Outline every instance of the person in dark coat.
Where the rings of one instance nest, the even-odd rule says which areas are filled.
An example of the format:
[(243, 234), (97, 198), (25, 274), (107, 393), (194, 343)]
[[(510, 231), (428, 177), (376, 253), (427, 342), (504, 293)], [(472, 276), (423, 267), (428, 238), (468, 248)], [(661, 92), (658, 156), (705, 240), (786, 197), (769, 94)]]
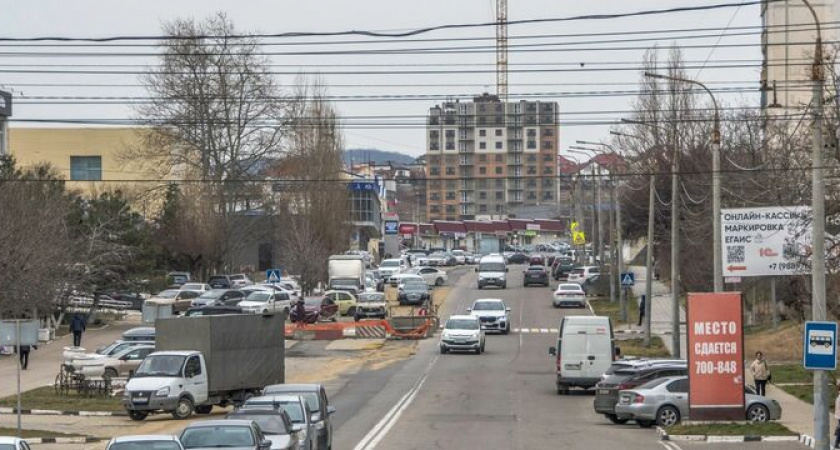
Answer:
[(295, 310), (296, 318), (298, 323), (305, 323), (306, 319), (306, 312), (305, 303), (303, 299), (299, 299), (295, 307), (297, 309)]
[(73, 342), (75, 347), (81, 346), (81, 341), (82, 335), (86, 329), (85, 320), (79, 315), (77, 314), (72, 317), (69, 328), (73, 335)]
[(645, 317), (646, 307), (646, 296), (642, 294), (641, 299), (641, 300), (639, 304), (638, 315), (639, 319), (638, 322), (638, 326), (642, 326)]
[(29, 358), (30, 351), (33, 349), (37, 349), (37, 346), (24, 345), (20, 345), (19, 352), (20, 363), (22, 370), (27, 370), (28, 366)]

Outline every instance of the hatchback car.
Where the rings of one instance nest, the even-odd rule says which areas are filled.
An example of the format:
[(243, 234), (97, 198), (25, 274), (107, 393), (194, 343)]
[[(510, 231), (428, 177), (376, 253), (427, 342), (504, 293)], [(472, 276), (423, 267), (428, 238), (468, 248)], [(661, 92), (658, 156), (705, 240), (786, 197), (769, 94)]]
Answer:
[(479, 299), (474, 302), (471, 307), (467, 310), (471, 316), (476, 317), (480, 322), (482, 330), (493, 331), (498, 331), (505, 335), (510, 332), (511, 323), (509, 315), (510, 310), (501, 299)]
[(442, 331), (439, 345), (441, 354), (445, 354), (451, 351), (470, 351), (480, 355), (485, 351), (485, 336), (481, 326), (477, 317), (473, 316), (459, 315), (455, 315), (449, 317)]
[(445, 284), (448, 279), (448, 275), (445, 271), (431, 267), (416, 267), (407, 271), (406, 274), (417, 275), (424, 279), (429, 286), (441, 286)]
[(257, 424), (250, 420), (209, 420), (191, 423), (180, 433), (179, 438), (185, 450), (202, 449), (234, 448), (245, 450), (270, 450), (271, 444)]
[(159, 293), (147, 301), (147, 303), (161, 305), (171, 305), (173, 312), (177, 313), (186, 311), (192, 305), (192, 300), (200, 296), (200, 292), (185, 290), (168, 289)]
[(582, 284), (594, 277), (600, 274), (600, 268), (597, 266), (585, 266), (581, 267), (577, 267), (571, 270), (568, 276), (567, 281)]
[(260, 290), (254, 291), (247, 295), (237, 306), (247, 313), (264, 314), (271, 313), (282, 312), (288, 315), (291, 309), (292, 303), (289, 293), (284, 291), (280, 292), (273, 292)]
[(106, 450), (185, 450), (180, 441), (176, 436), (168, 435), (129, 435), (112, 438), (107, 445)]
[(298, 434), (288, 414), (283, 410), (278, 410), (273, 409), (243, 409), (235, 410), (227, 414), (225, 418), (232, 420), (252, 420), (257, 424), (267, 439), (271, 441), (271, 450), (299, 450), (300, 446)]
[(586, 306), (586, 295), (584, 290), (579, 284), (573, 283), (563, 283), (565, 284), (560, 284), (553, 294), (552, 306), (556, 308), (566, 306), (578, 307), (582, 308)]
[(355, 313), (354, 318), (357, 322), (363, 318), (373, 317), (385, 319), (387, 315), (387, 305), (384, 293), (374, 292), (367, 292), (359, 295), (357, 299), (357, 307)]
[(318, 437), (319, 449), (324, 450), (332, 448), (333, 442), (333, 429), (332, 416), (336, 411), (334, 407), (330, 405), (326, 390), (323, 385), (317, 384), (279, 384), (267, 386), (264, 390), (264, 395), (273, 394), (279, 394), (298, 395), (304, 398), (312, 412), (312, 421), (318, 433)]
[(333, 297), (325, 297), (321, 298), (307, 298), (303, 300), (304, 315), (301, 318), (298, 307), (300, 300), (292, 307), (289, 317), (292, 322), (303, 322), (309, 324), (313, 324), (322, 321), (331, 320), (336, 322), (338, 314), (338, 306)]
[(231, 277), (227, 275), (214, 275), (209, 278), (207, 283), (214, 289), (230, 289), (236, 287), (231, 279)]
[(523, 278), (523, 286), (527, 287), (530, 285), (536, 284), (548, 287), (549, 285), (549, 276), (544, 266), (540, 265), (531, 265), (524, 271)]
[(613, 423), (622, 424), (628, 420), (617, 417), (615, 409), (619, 399), (619, 391), (631, 389), (656, 379), (687, 374), (687, 366), (685, 362), (673, 364), (659, 364), (616, 370), (613, 374), (609, 375), (595, 386), (596, 392), (594, 403), (594, 408), (597, 413), (602, 414)]
[(201, 293), (208, 291), (212, 289), (209, 284), (201, 283), (196, 283), (190, 282), (184, 284), (180, 286), (180, 289), (183, 290), (195, 291)]
[(335, 290), (331, 291), (327, 291), (324, 295), (324, 297), (333, 301), (338, 307), (339, 314), (346, 316), (354, 316), (356, 311), (357, 299), (352, 293), (345, 291), (338, 291)]
[(305, 399), (301, 395), (287, 394), (277, 395), (268, 394), (258, 397), (253, 397), (244, 403), (242, 410), (264, 409), (268, 408), (285, 411), (289, 417), (297, 434), (299, 445), (302, 450), (317, 450), (318, 440), (317, 430), (312, 419), (312, 411)]
[(147, 355), (155, 351), (155, 347), (153, 343), (143, 344), (124, 347), (121, 351), (111, 355), (102, 355), (98, 358), (78, 359), (71, 362), (74, 371), (87, 375), (100, 375), (106, 379), (112, 379), (128, 377), (140, 364)]

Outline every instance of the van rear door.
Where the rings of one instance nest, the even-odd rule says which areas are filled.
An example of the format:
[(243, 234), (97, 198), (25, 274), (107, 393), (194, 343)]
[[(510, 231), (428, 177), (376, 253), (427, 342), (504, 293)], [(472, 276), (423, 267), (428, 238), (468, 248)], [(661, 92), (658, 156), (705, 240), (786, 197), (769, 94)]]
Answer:
[(608, 369), (612, 363), (613, 355), (613, 350), (611, 334), (605, 325), (596, 325), (587, 335), (587, 363), (585, 366), (585, 378), (595, 378), (599, 379)]
[(561, 361), (560, 374), (562, 378), (567, 378), (571, 379), (583, 377), (585, 372), (585, 364), (588, 354), (588, 337), (585, 329), (574, 327), (569, 327), (574, 329), (565, 330), (562, 340), (560, 353), (562, 358)]

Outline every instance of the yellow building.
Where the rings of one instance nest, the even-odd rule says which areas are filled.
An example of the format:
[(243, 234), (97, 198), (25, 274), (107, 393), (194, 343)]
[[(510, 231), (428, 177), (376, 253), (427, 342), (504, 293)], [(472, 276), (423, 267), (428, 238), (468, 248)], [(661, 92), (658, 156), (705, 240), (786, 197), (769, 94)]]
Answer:
[(133, 168), (122, 161), (121, 154), (128, 148), (142, 144), (143, 128), (129, 128), (103, 127), (99, 128), (9, 128), (9, 152), (16, 160), (19, 167), (26, 168), (42, 163), (49, 163), (68, 181), (67, 188), (89, 193), (94, 193), (106, 190), (120, 189), (127, 193), (140, 193), (154, 187), (153, 183), (138, 182), (149, 177), (140, 168)]

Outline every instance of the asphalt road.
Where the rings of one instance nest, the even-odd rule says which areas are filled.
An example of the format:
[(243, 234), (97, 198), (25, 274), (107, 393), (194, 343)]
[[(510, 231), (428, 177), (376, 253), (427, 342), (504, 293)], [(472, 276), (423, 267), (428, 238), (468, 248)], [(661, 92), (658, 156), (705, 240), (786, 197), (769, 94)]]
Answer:
[[(482, 355), (462, 354), (438, 355), (438, 337), (421, 342), (414, 358), (384, 370), (357, 374), (333, 400), (338, 409), (335, 446), (337, 450), (491, 448), (540, 449), (556, 448), (573, 449), (654, 449), (687, 450), (698, 446), (661, 442), (654, 430), (640, 428), (633, 424), (615, 426), (593, 411), (591, 393), (576, 390), (570, 396), (558, 396), (555, 391), (553, 360), (548, 354), (548, 348), (555, 343), (556, 335), (547, 331), (558, 327), (560, 319), (566, 314), (588, 314), (587, 310), (556, 310), (550, 306), (550, 290), (542, 287), (522, 288), (521, 283), (521, 266), (512, 266), (510, 271), (507, 290), (475, 290), (475, 274), (467, 270), (455, 283), (441, 315), (464, 313), (473, 300), (480, 298), (502, 298), (511, 308), (513, 329), (527, 328), (529, 332), (487, 336), (486, 353)], [(756, 444), (702, 444), (707, 450), (755, 448)], [(760, 448), (784, 449), (803, 448), (792, 442)]]

